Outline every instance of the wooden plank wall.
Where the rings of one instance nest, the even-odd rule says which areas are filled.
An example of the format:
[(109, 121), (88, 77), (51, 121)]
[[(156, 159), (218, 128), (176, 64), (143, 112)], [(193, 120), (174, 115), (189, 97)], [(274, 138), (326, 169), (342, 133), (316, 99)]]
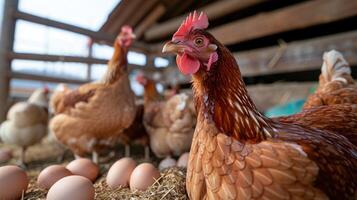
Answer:
[(239, 52), (234, 54), (240, 66), (243, 75), (246, 76), (269, 75), (270, 74), (291, 72), (309, 70), (320, 69), (322, 62), (322, 56), (324, 52), (334, 49), (339, 51), (343, 54), (350, 65), (355, 66), (357, 65), (357, 31), (350, 31), (352, 32), (342, 33), (330, 36), (327, 36), (295, 42), (287, 43), (289, 44), (283, 43), (279, 46), (269, 47), (243, 52)]

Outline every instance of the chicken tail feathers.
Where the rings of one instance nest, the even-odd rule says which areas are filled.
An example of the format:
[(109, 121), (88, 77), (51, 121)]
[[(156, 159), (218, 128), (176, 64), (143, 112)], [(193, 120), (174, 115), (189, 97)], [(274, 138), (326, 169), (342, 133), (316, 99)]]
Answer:
[(335, 50), (330, 50), (332, 51), (326, 52), (323, 55), (323, 64), (321, 69), (322, 73), (322, 75), (327, 82), (336, 81), (340, 81), (344, 83), (348, 83), (348, 80), (346, 80), (345, 75), (351, 76), (351, 69), (347, 61), (346, 61), (341, 53)]

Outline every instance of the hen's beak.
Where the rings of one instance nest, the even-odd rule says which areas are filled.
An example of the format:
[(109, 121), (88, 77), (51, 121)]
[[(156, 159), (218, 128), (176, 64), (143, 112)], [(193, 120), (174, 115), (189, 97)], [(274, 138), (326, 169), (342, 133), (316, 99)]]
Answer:
[(186, 47), (185, 46), (185, 45), (180, 44), (172, 42), (173, 41), (170, 41), (168, 42), (163, 46), (162, 53), (183, 53)]

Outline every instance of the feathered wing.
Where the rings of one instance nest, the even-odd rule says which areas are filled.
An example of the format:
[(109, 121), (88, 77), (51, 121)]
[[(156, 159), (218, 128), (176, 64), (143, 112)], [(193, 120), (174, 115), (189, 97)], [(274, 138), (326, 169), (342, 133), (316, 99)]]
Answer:
[(285, 123), (297, 124), (300, 125), (326, 131), (326, 134), (337, 134), (342, 135), (348, 139), (351, 143), (357, 146), (357, 105), (349, 104), (345, 104), (341, 105), (333, 105), (325, 106), (327, 105), (312, 108), (304, 110), (302, 112), (289, 116), (275, 118), (275, 120)]
[(190, 154), (196, 156), (190, 156), (187, 174), (187, 187), (191, 187), (189, 195), (191, 199), (215, 199), (219, 197), (223, 199), (329, 199), (318, 189), (313, 186), (319, 172), (319, 168), (315, 162), (311, 160), (299, 145), (278, 140), (264, 141), (255, 145), (241, 143), (233, 138), (222, 133), (216, 134), (210, 134), (209, 131), (215, 132), (216, 128), (212, 125), (206, 124), (205, 127), (198, 127), (196, 131), (194, 142)]
[(278, 130), (283, 131), (278, 138), (284, 141), (298, 144), (310, 159), (316, 163), (319, 169), (319, 173), (315, 182), (315, 185), (325, 193), (332, 199), (354, 199), (357, 195), (357, 148), (344, 137), (336, 134), (330, 133), (312, 128), (309, 128), (297, 125), (287, 124), (282, 123)]

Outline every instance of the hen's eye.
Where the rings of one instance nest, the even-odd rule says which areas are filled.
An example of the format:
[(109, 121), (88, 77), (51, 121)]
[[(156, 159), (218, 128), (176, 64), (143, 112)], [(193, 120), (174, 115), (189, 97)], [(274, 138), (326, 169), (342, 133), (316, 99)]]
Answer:
[(202, 46), (204, 42), (203, 38), (199, 37), (194, 40), (196, 41), (194, 41), (197, 46)]

